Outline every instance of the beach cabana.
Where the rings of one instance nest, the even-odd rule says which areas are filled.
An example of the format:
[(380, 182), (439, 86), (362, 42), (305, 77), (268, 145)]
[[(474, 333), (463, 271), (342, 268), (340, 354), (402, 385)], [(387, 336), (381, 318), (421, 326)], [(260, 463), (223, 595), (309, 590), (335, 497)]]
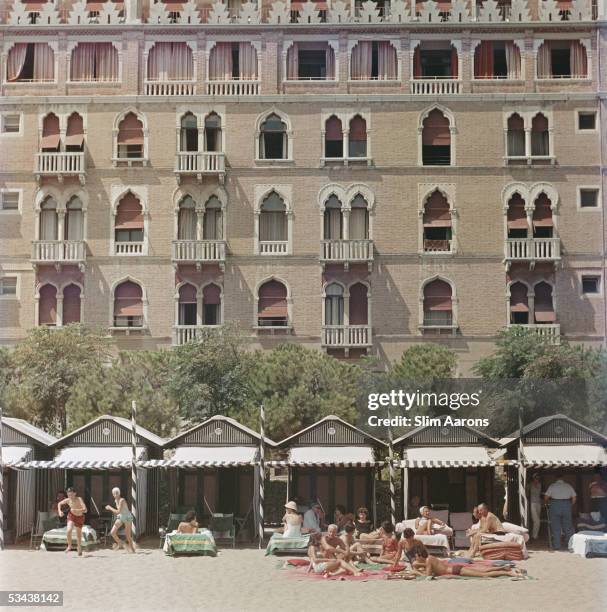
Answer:
[(470, 512), (473, 506), (480, 502), (486, 502), (492, 507), (495, 501), (493, 492), (495, 464), (492, 454), (499, 446), (499, 442), (480, 431), (467, 426), (430, 425), (417, 427), (394, 441), (394, 447), (401, 457), (403, 502), (403, 510), (404, 518), (416, 518), (417, 509), (410, 502), (417, 497), (422, 505), (429, 505), (454, 512)]
[(349, 511), (355, 512), (358, 507), (365, 506), (372, 509), (374, 523), (377, 516), (375, 494), (375, 474), (377, 467), (383, 465), (388, 452), (386, 443), (378, 439), (337, 417), (330, 415), (280, 442), (277, 447), (288, 452), (287, 460), (269, 462), (270, 465), (288, 467), (288, 497), (292, 499), (298, 496), (304, 503), (317, 500), (322, 504), (328, 519), (332, 517), (336, 504), (342, 504)]
[[(45, 460), (53, 455), (49, 447), (56, 442), (56, 438), (42, 430), (21, 419), (6, 417), (2, 417), (2, 451), (4, 483), (4, 518), (5, 542), (10, 543), (30, 532), (35, 520), (36, 509), (43, 500), (46, 504), (51, 493), (48, 489), (47, 479), (32, 471), (25, 468), (26, 463), (32, 460)], [(48, 510), (48, 506), (41, 509)]]
[[(597, 469), (607, 467), (607, 437), (562, 414), (542, 417), (523, 427), (522, 433), (523, 451), (523, 465), (529, 478), (531, 473), (536, 471), (540, 473), (543, 492), (554, 481), (557, 473), (563, 472), (565, 480), (571, 484), (577, 493), (577, 501), (576, 508), (578, 513), (589, 513), (591, 503), (589, 485)], [(519, 488), (517, 471), (518, 467), (519, 429), (502, 441), (509, 461), (508, 474), (508, 498), (514, 502), (509, 504), (509, 516), (516, 522), (521, 520), (518, 499)]]
[[(97, 527), (106, 505), (113, 503), (111, 492), (113, 487), (119, 487), (128, 504), (132, 505), (131, 494), (132, 429), (130, 419), (106, 415), (100, 417), (59, 439), (51, 445), (55, 455), (52, 460), (30, 462), (29, 467), (41, 470), (61, 470), (62, 481), (58, 488), (73, 486), (83, 498), (88, 508), (87, 520)], [(158, 528), (158, 471), (138, 467), (138, 480), (137, 531), (139, 535), (156, 533)], [(147, 459), (161, 458), (164, 440), (141, 426), (137, 426), (137, 461), (141, 462)], [(49, 499), (54, 498), (54, 491)]]
[[(189, 429), (165, 443), (165, 458), (161, 461), (149, 461), (144, 464), (150, 466), (168, 468), (169, 495), (172, 513), (184, 512), (195, 508), (199, 518), (209, 517), (211, 513), (232, 514), (244, 526), (245, 522), (254, 528), (254, 518), (256, 514), (254, 503), (258, 487), (255, 466), (258, 460), (260, 434), (229, 417), (213, 416), (204, 422)], [(266, 447), (274, 447), (276, 443), (264, 437)]]

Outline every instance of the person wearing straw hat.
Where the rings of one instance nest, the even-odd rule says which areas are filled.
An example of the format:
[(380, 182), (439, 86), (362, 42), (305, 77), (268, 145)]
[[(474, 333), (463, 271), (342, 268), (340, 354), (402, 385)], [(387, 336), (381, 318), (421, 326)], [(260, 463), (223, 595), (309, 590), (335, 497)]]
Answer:
[(283, 536), (286, 537), (301, 537), (302, 518), (300, 514), (298, 514), (297, 507), (297, 503), (294, 501), (289, 501), (284, 506), (286, 510), (285, 514), (282, 519), (284, 525)]

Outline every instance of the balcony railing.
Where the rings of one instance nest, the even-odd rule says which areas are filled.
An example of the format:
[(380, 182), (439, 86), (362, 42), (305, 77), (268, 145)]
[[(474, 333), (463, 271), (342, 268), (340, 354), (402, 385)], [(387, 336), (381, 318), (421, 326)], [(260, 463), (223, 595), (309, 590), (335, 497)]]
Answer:
[(424, 252), (431, 253), (452, 253), (452, 240), (444, 239), (445, 240), (431, 239), (424, 239)]
[(195, 340), (200, 337), (203, 329), (208, 328), (217, 328), (221, 326), (201, 325), (174, 325), (173, 344), (176, 345), (182, 345)]
[(527, 238), (525, 239), (507, 239), (505, 246), (505, 256), (507, 260), (529, 261), (533, 260), (546, 261), (554, 261), (560, 259), (560, 238)]
[(222, 152), (177, 152), (176, 159), (175, 172), (181, 174), (225, 174), (225, 154)]
[(226, 248), (225, 241), (221, 240), (175, 240), (173, 243), (173, 260), (179, 262), (221, 262), (225, 261), (225, 254)]
[(115, 244), (115, 255), (142, 255), (144, 243), (142, 242), (122, 242), (117, 241)]
[(322, 345), (327, 347), (346, 348), (371, 346), (372, 342), (371, 325), (326, 325), (322, 327)]
[(246, 96), (259, 95), (260, 87), (260, 80), (227, 80), (225, 81), (211, 81), (207, 83), (207, 95), (220, 96)]
[(342, 240), (334, 239), (329, 239), (321, 241), (321, 255), (320, 257), (322, 261), (337, 262), (365, 262), (373, 260), (373, 241), (366, 239)]
[(195, 82), (189, 81), (179, 81), (175, 80), (163, 81), (151, 81), (147, 80), (144, 82), (145, 86), (145, 95), (154, 96), (193, 96), (196, 92), (196, 86)]
[(85, 242), (81, 240), (39, 240), (33, 242), (32, 262), (37, 262), (58, 263), (75, 263), (84, 262), (86, 255)]
[(259, 255), (284, 255), (288, 254), (288, 241), (259, 241)]
[(432, 78), (425, 78), (415, 79), (411, 81), (411, 93), (419, 95), (448, 95), (461, 93), (461, 82), (457, 79), (436, 77)]
[(85, 160), (83, 152), (44, 152), (36, 154), (36, 163), (35, 174), (39, 176), (60, 175), (84, 175), (85, 171)]
[(555, 344), (559, 344), (561, 332), (560, 329), (560, 324), (556, 323), (554, 324), (509, 324), (508, 327), (513, 328), (515, 327), (529, 330)]

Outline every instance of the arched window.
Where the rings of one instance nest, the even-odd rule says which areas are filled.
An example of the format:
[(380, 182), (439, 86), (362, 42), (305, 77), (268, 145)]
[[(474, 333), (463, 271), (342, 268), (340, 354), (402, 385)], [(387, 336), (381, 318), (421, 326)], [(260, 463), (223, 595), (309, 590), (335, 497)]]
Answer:
[(423, 216), (424, 236), (424, 243), (423, 248), (425, 252), (447, 252), (451, 251), (452, 239), (452, 223), (450, 207), (446, 198), (439, 190), (435, 190), (428, 198), (425, 203)]
[(510, 323), (526, 325), (529, 323), (529, 304), (527, 287), (522, 282), (515, 282), (510, 287)]
[(579, 40), (554, 40), (545, 40), (540, 46), (537, 52), (537, 75), (539, 79), (546, 78), (587, 78), (588, 74), (588, 61), (585, 47)]
[(281, 282), (276, 280), (269, 280), (260, 286), (258, 293), (258, 326), (263, 327), (287, 327), (289, 323), (288, 314), (287, 289), (285, 285)]
[(66, 208), (65, 224), (64, 228), (65, 240), (72, 241), (80, 241), (84, 239), (84, 221), (82, 203), (78, 197), (74, 196), (69, 201)]
[(398, 77), (398, 63), (396, 50), (389, 41), (360, 41), (352, 48), (350, 67), (350, 78), (353, 80), (396, 80)]
[(511, 239), (519, 239), (528, 237), (528, 222), (525, 207), (525, 202), (519, 193), (514, 193), (508, 202), (507, 218), (508, 238)]
[(55, 61), (53, 49), (46, 43), (16, 43), (11, 48), (8, 54), (7, 61), (7, 82), (52, 82), (55, 78), (54, 67)]
[(452, 290), (450, 284), (440, 279), (437, 279), (426, 284), (424, 288), (424, 294), (423, 307), (424, 315), (423, 322), (424, 326), (435, 327), (449, 327), (453, 325), (452, 296)]
[(553, 238), (553, 222), (551, 202), (545, 193), (542, 192), (536, 199), (534, 203), (533, 221), (533, 238)]
[(550, 155), (549, 136), (549, 127), (548, 120), (542, 113), (538, 113), (532, 119), (531, 142), (531, 156), (546, 157)]
[(60, 143), (60, 125), (59, 118), (54, 113), (50, 113), (44, 117), (43, 122), (41, 148), (41, 152), (55, 152), (59, 151)]
[(325, 158), (343, 158), (343, 134), (342, 123), (340, 119), (334, 115), (325, 122)]
[(335, 53), (332, 47), (328, 43), (320, 41), (318, 42), (310, 41), (312, 42), (293, 42), (287, 51), (286, 64), (286, 80), (334, 80), (336, 75), (335, 64)]
[(205, 117), (204, 125), (205, 143), (205, 151), (210, 152), (220, 152), (222, 148), (221, 119), (216, 113), (213, 112)]
[(280, 117), (272, 112), (261, 125), (259, 149), (260, 159), (288, 159), (288, 142), (287, 127)]
[(129, 191), (121, 199), (117, 207), (115, 222), (115, 236), (116, 250), (117, 254), (141, 254), (144, 240), (144, 224), (143, 209), (139, 200), (133, 193)]
[(474, 79), (493, 79), (497, 78), (516, 79), (520, 79), (521, 71), (521, 64), (520, 51), (517, 45), (511, 41), (504, 41), (484, 40), (475, 48), (474, 59)]
[(41, 206), (39, 225), (39, 239), (46, 241), (55, 241), (59, 239), (58, 234), (58, 226), (57, 203), (51, 196), (47, 196), (44, 200)]
[(351, 209), (349, 221), (349, 239), (356, 240), (369, 240), (369, 215), (368, 204), (366, 200), (361, 194), (357, 194), (351, 201)]
[(45, 284), (39, 290), (39, 316), (38, 325), (43, 326), (57, 326), (57, 290), (53, 285)]
[(368, 289), (366, 285), (362, 283), (355, 283), (349, 287), (349, 325), (368, 325)]
[(247, 42), (236, 43), (226, 42), (217, 42), (211, 50), (209, 57), (209, 80), (216, 81), (245, 80), (257, 80), (258, 76), (258, 67), (257, 52), (251, 43)]
[(344, 291), (342, 286), (336, 283), (330, 283), (325, 290), (325, 325), (332, 326), (340, 326), (344, 325)]
[(508, 118), (507, 125), (507, 153), (508, 157), (525, 157), (526, 153), (524, 121), (522, 117), (516, 113), (514, 113)]
[(62, 325), (67, 325), (73, 323), (81, 323), (81, 292), (80, 287), (74, 284), (68, 284), (63, 291), (63, 302)]
[(198, 139), (199, 141), (197, 118), (190, 111), (181, 118), (180, 126), (181, 124), (180, 139), (180, 152), (196, 152), (199, 150), (199, 146)]
[(273, 191), (263, 200), (260, 211), (259, 228), (259, 242), (276, 242), (280, 241), (284, 242), (288, 241), (288, 222), (286, 212), (286, 206), (284, 201), (277, 193)]
[(212, 283), (205, 286), (203, 290), (203, 325), (208, 325), (213, 326), (222, 324), (221, 315), (221, 292), (220, 287)]
[(114, 327), (143, 327), (143, 292), (141, 287), (133, 281), (125, 281), (117, 286), (114, 291)]
[(413, 75), (414, 79), (458, 79), (458, 53), (456, 47), (447, 42), (439, 46), (436, 43), (420, 44), (415, 47), (413, 61)]
[(150, 50), (148, 55), (147, 74), (147, 79), (151, 81), (191, 81), (194, 77), (194, 66), (192, 50), (185, 42), (157, 42)]
[(535, 296), (534, 301), (534, 322), (537, 324), (553, 324), (556, 320), (556, 314), (554, 309), (553, 294), (552, 286), (546, 282), (543, 281), (538, 283), (534, 286), (534, 292)]
[(142, 122), (135, 113), (130, 112), (120, 121), (117, 142), (117, 151), (119, 159), (142, 159), (144, 156), (144, 131)]
[(423, 165), (451, 165), (451, 136), (449, 119), (438, 109), (433, 109), (423, 121), (422, 136), (422, 161)]
[(186, 194), (179, 203), (178, 224), (178, 240), (197, 240), (197, 222), (196, 205), (192, 197)]
[(197, 293), (196, 289), (193, 285), (186, 283), (179, 288), (179, 301), (178, 324), (184, 326), (193, 326), (197, 325)]
[(82, 152), (84, 143), (84, 125), (82, 116), (76, 112), (73, 112), (68, 118), (65, 145), (66, 152)]
[(349, 158), (367, 158), (367, 134), (366, 121), (359, 115), (357, 115), (351, 119), (349, 126)]
[(325, 203), (324, 218), (324, 240), (339, 240), (343, 239), (343, 225), (342, 204), (336, 195), (331, 195)]
[(118, 81), (119, 77), (119, 57), (118, 52), (112, 43), (106, 42), (88, 42), (86, 43), (80, 43), (72, 50), (70, 66), (70, 80), (76, 82), (84, 81), (88, 82), (97, 81)]
[(203, 226), (203, 238), (206, 240), (223, 240), (223, 219), (221, 202), (219, 200), (217, 196), (211, 196), (207, 201), (205, 205), (204, 221)]

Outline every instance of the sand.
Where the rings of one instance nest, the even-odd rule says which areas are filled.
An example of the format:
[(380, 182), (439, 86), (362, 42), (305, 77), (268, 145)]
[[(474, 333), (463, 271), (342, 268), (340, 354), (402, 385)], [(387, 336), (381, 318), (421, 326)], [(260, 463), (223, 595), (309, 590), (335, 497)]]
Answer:
[(502, 611), (571, 610), (589, 612), (607, 609), (607, 559), (586, 559), (564, 552), (532, 552), (529, 560), (521, 564), (536, 580), (514, 581), (509, 579), (406, 581), (343, 582), (295, 578), (279, 568), (279, 557), (267, 557), (257, 549), (223, 550), (217, 558), (196, 557), (172, 558), (151, 547), (141, 548), (136, 555), (106, 550), (90, 552), (79, 558), (73, 553), (34, 551), (14, 549), (0, 553), (0, 589), (64, 590), (64, 610), (143, 610), (151, 612), (163, 610), (245, 611), (278, 610), (289, 612), (318, 610), (351, 612), (380, 610), (467, 611), (498, 610)]

